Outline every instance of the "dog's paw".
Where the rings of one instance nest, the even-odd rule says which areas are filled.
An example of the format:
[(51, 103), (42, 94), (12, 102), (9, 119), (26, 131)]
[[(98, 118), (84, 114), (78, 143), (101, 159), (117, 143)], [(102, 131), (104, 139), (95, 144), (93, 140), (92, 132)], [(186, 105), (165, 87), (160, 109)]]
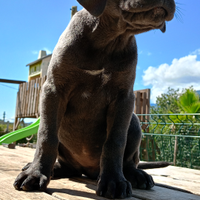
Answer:
[(36, 169), (32, 169), (30, 166), (29, 168), (24, 171), (23, 171), (19, 174), (15, 180), (14, 184), (12, 185), (14, 186), (16, 190), (22, 190), (27, 191), (38, 190), (45, 191), (50, 180), (50, 176), (45, 175), (40, 172), (40, 171)]
[(102, 196), (111, 199), (118, 198), (122, 198), (131, 197), (132, 195), (132, 188), (130, 183), (122, 176), (117, 177), (115, 176), (110, 176), (102, 175), (99, 180), (98, 182), (96, 194), (99, 196)]
[(131, 184), (133, 188), (143, 189), (147, 189), (148, 190), (152, 188), (155, 184), (151, 175), (148, 175), (145, 171), (138, 169), (133, 168), (131, 169), (124, 169), (124, 174), (128, 181), (130, 181)]
[(27, 163), (22, 169), (22, 171), (25, 171), (26, 170), (30, 167), (32, 163)]

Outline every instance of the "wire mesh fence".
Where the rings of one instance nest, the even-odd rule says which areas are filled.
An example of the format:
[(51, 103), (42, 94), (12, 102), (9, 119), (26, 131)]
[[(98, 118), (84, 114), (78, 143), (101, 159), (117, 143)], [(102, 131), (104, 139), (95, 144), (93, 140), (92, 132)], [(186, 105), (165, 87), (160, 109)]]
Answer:
[(140, 156), (140, 160), (151, 161), (165, 161), (170, 162), (177, 166), (185, 167), (189, 168), (200, 169), (200, 114), (147, 114), (145, 115), (141, 114), (137, 114), (140, 119), (143, 134), (143, 138), (141, 143)]

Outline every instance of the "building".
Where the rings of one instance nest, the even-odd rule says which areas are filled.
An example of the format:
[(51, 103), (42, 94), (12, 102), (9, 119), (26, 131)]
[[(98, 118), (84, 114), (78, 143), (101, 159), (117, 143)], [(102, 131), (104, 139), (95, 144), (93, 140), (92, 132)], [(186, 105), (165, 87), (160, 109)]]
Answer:
[(38, 59), (37, 60), (30, 63), (25, 66), (29, 66), (29, 74), (28, 81), (34, 80), (34, 79), (43, 77), (47, 75), (47, 71), (49, 64), (52, 54), (47, 55), (45, 50), (40, 50), (38, 57)]
[[(33, 80), (37, 78), (41, 78), (47, 75), (47, 71), (52, 54), (47, 55), (45, 50), (40, 50), (38, 57), (38, 59), (37, 60), (30, 63), (25, 66), (29, 66), (29, 74), (28, 81), (29, 81)], [(71, 18), (77, 11), (77, 6), (72, 6), (71, 13)]]

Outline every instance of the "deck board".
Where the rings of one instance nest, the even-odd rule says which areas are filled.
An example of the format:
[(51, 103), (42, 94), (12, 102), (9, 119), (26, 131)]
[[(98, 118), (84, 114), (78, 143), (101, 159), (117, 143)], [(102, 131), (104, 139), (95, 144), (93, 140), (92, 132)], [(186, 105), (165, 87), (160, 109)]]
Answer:
[(160, 183), (176, 187), (187, 190), (195, 194), (196, 194), (200, 195), (200, 170), (197, 170), (185, 168), (170, 166), (166, 168), (154, 169), (145, 170), (145, 171), (153, 176), (154, 180), (156, 183)]
[[(32, 192), (28, 192), (18, 191), (14, 189), (13, 185), (12, 185), (16, 177), (20, 172), (22, 167), (28, 163), (32, 161), (34, 154), (35, 150), (34, 149), (19, 147), (17, 145), (16, 149), (10, 149), (0, 146), (0, 183), (0, 200), (27, 199), (31, 199), (60, 200), (60, 199), (65, 200), (95, 200), (93, 199), (101, 200), (106, 199), (101, 197), (96, 196), (95, 192), (96, 188), (96, 183), (84, 177), (80, 178), (52, 180), (51, 181), (46, 192), (40, 192), (36, 191)], [(195, 170), (189, 169), (170, 166), (170, 167), (159, 169), (154, 169), (146, 170), (149, 174), (153, 175), (154, 179), (156, 183), (165, 184), (166, 187), (162, 187), (156, 186), (152, 189), (150, 191), (133, 189), (133, 197), (129, 198), (129, 200), (196, 200), (200, 200), (200, 196), (195, 194), (200, 194), (199, 187), (200, 189), (200, 170)], [(187, 193), (176, 190), (177, 189), (184, 189), (194, 193), (194, 194)], [(170, 189), (166, 188), (168, 184), (169, 187), (174, 186)]]

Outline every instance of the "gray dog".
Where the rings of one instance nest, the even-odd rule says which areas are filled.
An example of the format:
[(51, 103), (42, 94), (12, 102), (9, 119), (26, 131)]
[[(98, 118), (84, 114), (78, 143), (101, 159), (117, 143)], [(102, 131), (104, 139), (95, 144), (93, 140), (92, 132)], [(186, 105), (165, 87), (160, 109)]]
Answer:
[(42, 89), (41, 102), (41, 121), (39, 129), (37, 147), (33, 162), (27, 165), (15, 180), (14, 187), (19, 190), (32, 190), (36, 189), (45, 190), (51, 178), (70, 177), (85, 175), (93, 179), (98, 179), (97, 195), (109, 198), (125, 198), (132, 196), (132, 187), (143, 189), (151, 189), (154, 185), (152, 177), (140, 169), (139, 160), (139, 147), (141, 139), (141, 130), (138, 118), (133, 114), (134, 100), (133, 88), (137, 61), (137, 48), (134, 35), (154, 29), (159, 29), (164, 33), (166, 28), (165, 21), (172, 20), (175, 10), (175, 0), (77, 0), (85, 8), (73, 17), (69, 25), (61, 36), (55, 48), (48, 70), (47, 79)]

